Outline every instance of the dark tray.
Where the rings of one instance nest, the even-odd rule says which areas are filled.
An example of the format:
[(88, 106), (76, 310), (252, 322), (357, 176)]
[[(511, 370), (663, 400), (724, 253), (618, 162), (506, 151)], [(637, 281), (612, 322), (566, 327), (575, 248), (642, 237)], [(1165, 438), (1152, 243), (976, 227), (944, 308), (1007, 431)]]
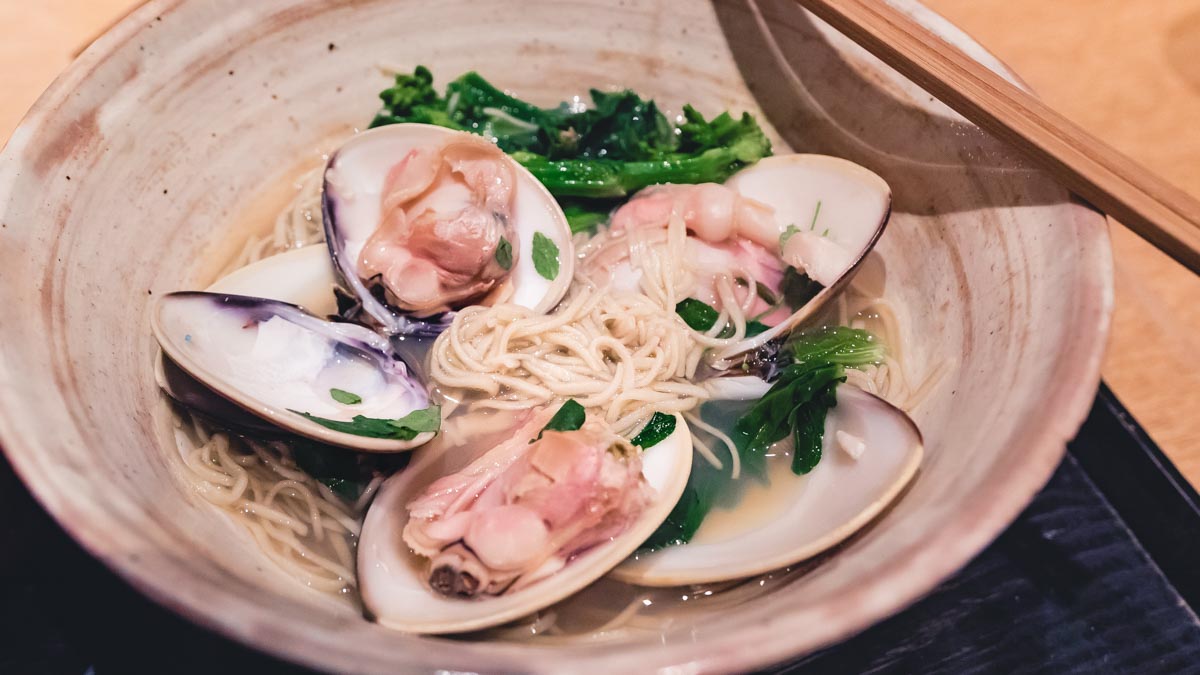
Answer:
[[(1200, 499), (1104, 386), (1058, 473), (1016, 522), (972, 563), (911, 608), (847, 641), (775, 670), (788, 673), (1068, 673), (1200, 673), (1200, 624), (1193, 610), (1200, 601)], [(142, 597), (76, 546), (30, 497), (5, 460), (0, 460), (0, 505), (5, 515), (0, 527), (0, 673), (60, 673), (114, 675), (128, 673), (303, 672), (193, 626)]]

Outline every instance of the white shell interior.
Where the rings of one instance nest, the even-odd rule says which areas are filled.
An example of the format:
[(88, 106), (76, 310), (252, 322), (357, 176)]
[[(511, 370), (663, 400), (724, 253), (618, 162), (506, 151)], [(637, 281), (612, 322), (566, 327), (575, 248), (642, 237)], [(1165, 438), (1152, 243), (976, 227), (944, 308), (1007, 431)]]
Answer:
[(690, 431), (681, 416), (676, 415), (676, 429), (670, 436), (643, 452), (643, 475), (657, 494), (653, 503), (625, 533), (582, 554), (554, 575), (510, 594), (475, 600), (442, 597), (429, 590), (423, 574), (424, 561), (411, 552), (400, 536), (409, 516), (404, 506), (433, 480), (453, 472), (470, 461), (462, 452), (445, 452), (435, 445), (414, 455), (411, 467), (386, 480), (365, 518), (358, 550), (359, 584), (365, 606), (380, 624), (399, 630), (418, 633), (447, 633), (468, 631), (503, 624), (555, 603), (586, 587), (631, 554), (663, 521), (685, 489), (693, 454)]
[[(152, 316), (152, 327), (163, 351), (187, 373), (227, 399), (285, 429), (322, 442), (368, 452), (395, 452), (410, 449), (433, 438), (428, 432), (407, 440), (373, 438), (332, 430), (291, 411), (298, 411), (345, 422), (357, 415), (395, 420), (430, 404), (423, 385), (404, 374), (382, 372), (375, 361), (365, 355), (335, 349), (337, 341), (312, 329), (319, 320), (300, 311), (282, 312), (263, 322), (248, 322), (244, 312), (220, 304), (218, 294), (172, 294), (160, 299)], [(333, 327), (351, 339), (366, 338), (365, 349), (385, 339), (360, 326), (342, 325)], [(358, 405), (345, 405), (334, 400), (330, 392), (335, 388), (354, 393), (363, 399)]]
[[(923, 455), (922, 437), (909, 416), (878, 398), (849, 384), (837, 387), (837, 406), (827, 414), (822, 459), (805, 480), (794, 480), (795, 476), (783, 476), (778, 486), (791, 492), (779, 514), (771, 519), (737, 518), (740, 505), (731, 509), (731, 518), (721, 518), (735, 525), (707, 538), (704, 523), (693, 542), (633, 557), (612, 572), (621, 581), (649, 586), (668, 586), (709, 583), (755, 575), (803, 561), (843, 541), (878, 515), (914, 476)], [(862, 440), (866, 449), (857, 461), (839, 447), (835, 436), (839, 430)]]
[[(413, 149), (439, 147), (463, 132), (422, 124), (400, 124), (381, 127), (359, 134), (342, 146), (331, 160), (325, 175), (327, 189), (335, 189), (335, 225), (342, 238), (346, 259), (355, 265), (363, 246), (380, 222), (381, 199), (385, 178), (398, 161)], [(553, 308), (565, 293), (573, 273), (574, 251), (569, 228), (561, 209), (546, 189), (526, 170), (513, 162), (517, 176), (512, 215), (518, 238), (518, 258), (510, 279), (513, 295), (509, 301), (541, 313)], [(553, 280), (544, 279), (533, 266), (532, 244), (535, 232), (540, 232), (558, 245), (560, 266), (558, 276)]]
[(850, 253), (847, 264), (820, 293), (784, 321), (761, 334), (725, 348), (718, 353), (718, 357), (725, 358), (753, 349), (789, 331), (810, 317), (847, 284), (882, 233), (888, 221), (891, 205), (891, 189), (881, 177), (854, 162), (835, 157), (811, 154), (786, 154), (766, 158), (731, 177), (725, 184), (740, 194), (772, 207), (781, 233), (793, 224), (803, 233), (827, 239)]
[(299, 306), (318, 316), (326, 316), (336, 313), (336, 300), (333, 289), (336, 284), (335, 275), (327, 247), (322, 243), (307, 246), (268, 257), (234, 271), (216, 281), (205, 290), (209, 292), (258, 297), (281, 301)]

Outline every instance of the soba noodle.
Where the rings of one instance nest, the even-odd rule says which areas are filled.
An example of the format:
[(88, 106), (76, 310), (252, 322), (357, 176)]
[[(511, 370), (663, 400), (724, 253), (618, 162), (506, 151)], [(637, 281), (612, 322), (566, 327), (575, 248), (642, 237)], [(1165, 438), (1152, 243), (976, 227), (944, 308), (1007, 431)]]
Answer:
[[(434, 345), (429, 371), (446, 413), (488, 409), (522, 409), (573, 398), (608, 421), (618, 433), (631, 434), (655, 411), (683, 413), (693, 430), (696, 453), (720, 468), (712, 443), (724, 444), (731, 455), (733, 477), (738, 476), (738, 454), (730, 437), (698, 417), (698, 406), (714, 397), (710, 386), (693, 381), (706, 350), (743, 338), (756, 291), (749, 272), (737, 271), (717, 278), (714, 288), (723, 308), (713, 328), (702, 334), (688, 328), (673, 310), (700, 271), (689, 268), (683, 250), (686, 232), (682, 221), (674, 217), (665, 230), (649, 228), (620, 235), (576, 235), (580, 263), (572, 290), (556, 311), (544, 316), (509, 304), (463, 309)], [(318, 591), (354, 596), (354, 548), (364, 512), (382, 478), (375, 479), (357, 501), (350, 504), (297, 466), (287, 443), (254, 441), (212, 429), (206, 422), (183, 413), (176, 415), (177, 437), (185, 479), (198, 494), (236, 520), (281, 570)], [(487, 636), (511, 639), (601, 639), (630, 631), (664, 629), (656, 607), (691, 602), (709, 609), (743, 602), (797, 577), (784, 571), (745, 581), (704, 588), (660, 590), (641, 589), (607, 581), (528, 620), (488, 632)], [(886, 302), (851, 285), (818, 322), (870, 329), (889, 347), (886, 361), (862, 370), (848, 370), (849, 381), (909, 411), (920, 404), (951, 365), (944, 363), (915, 387), (906, 371), (899, 319)], [(249, 238), (224, 273), (280, 252), (322, 241), (319, 168), (298, 178), (295, 195), (267, 233)], [(590, 262), (615, 256), (626, 256), (642, 273), (638, 291), (619, 290)], [(455, 435), (454, 417), (443, 431)], [(614, 597), (624, 598), (624, 605), (612, 606)], [(728, 324), (733, 333), (720, 335)]]

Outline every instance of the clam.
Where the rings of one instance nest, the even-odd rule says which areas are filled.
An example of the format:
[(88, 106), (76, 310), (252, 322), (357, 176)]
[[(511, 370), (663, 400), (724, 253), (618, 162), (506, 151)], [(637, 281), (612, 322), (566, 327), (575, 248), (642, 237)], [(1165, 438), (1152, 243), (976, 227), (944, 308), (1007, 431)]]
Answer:
[(891, 190), (883, 179), (866, 168), (847, 160), (823, 155), (793, 154), (766, 158), (732, 176), (724, 185), (744, 197), (770, 208), (781, 240), (779, 251), (784, 263), (797, 267), (822, 288), (814, 297), (767, 331), (716, 351), (712, 356), (714, 365), (758, 348), (776, 338), (784, 337), (822, 309), (829, 300), (846, 287), (882, 234), (890, 216)]
[(336, 279), (327, 248), (324, 244), (313, 244), (267, 257), (238, 269), (219, 279), (206, 289), (207, 292), (258, 297), (297, 305), (318, 316), (329, 316), (337, 313), (336, 297), (334, 293)]
[[(425, 386), (395, 354), (388, 339), (360, 325), (325, 321), (296, 305), (258, 297), (206, 292), (182, 292), (166, 295), (156, 304), (152, 317), (152, 329), (166, 357), (188, 375), (237, 406), (291, 432), (329, 444), (367, 452), (396, 452), (417, 446), (432, 438), (429, 421), (364, 430), (354, 426), (355, 419), (402, 420), (431, 406)], [(183, 386), (168, 376), (173, 368), (164, 362), (163, 377), (179, 399)], [(419, 415), (437, 414), (436, 409)]]
[(434, 335), (442, 330), (455, 310), (468, 305), (509, 302), (545, 313), (564, 296), (572, 276), (574, 255), (570, 229), (561, 208), (539, 181), (490, 142), (472, 134), (423, 124), (396, 124), (365, 131), (348, 141), (329, 160), (324, 177), (323, 204), (326, 239), (343, 290), (358, 301), (353, 315), (390, 335)]
[[(629, 506), (628, 499), (639, 499), (640, 508), (618, 512), (630, 514), (622, 527), (607, 515), (581, 534), (577, 523), (554, 524), (565, 516), (544, 511), (533, 517), (522, 505), (547, 503), (537, 498), (546, 477), (564, 475), (589, 461), (576, 461), (564, 446), (593, 439), (617, 438), (593, 427), (598, 421), (590, 420), (577, 432), (545, 432), (543, 439), (531, 444), (546, 420), (544, 413), (496, 435), (471, 433), (468, 448), (447, 446), (446, 435), (417, 452), (409, 469), (388, 479), (366, 515), (358, 550), (358, 573), (363, 602), (369, 614), (386, 627), (414, 633), (451, 633), (475, 630), (505, 623), (544, 608), (583, 589), (628, 557), (664, 520), (684, 491), (693, 453), (690, 433), (681, 416), (674, 416), (674, 429), (667, 437), (639, 453), (622, 440), (614, 440), (603, 456), (609, 467), (579, 487), (584, 492), (610, 485), (640, 461), (639, 493), (617, 502)], [(446, 510), (446, 503), (466, 495), (466, 511)], [(575, 518), (597, 513), (593, 507), (569, 511)], [(565, 538), (574, 543), (546, 545)], [(560, 445), (538, 451), (547, 442)], [(510, 497), (519, 491), (525, 501)]]
[[(923, 455), (923, 440), (915, 424), (906, 414), (885, 401), (854, 386), (843, 383), (836, 391), (837, 405), (827, 413), (822, 460), (805, 478), (791, 474), (785, 461), (770, 473), (770, 486), (752, 486), (737, 505), (727, 511), (713, 510), (689, 543), (652, 552), (636, 554), (611, 573), (617, 580), (647, 586), (669, 586), (717, 582), (757, 575), (808, 559), (842, 542), (877, 517), (901, 492), (914, 476)], [(787, 452), (786, 440), (774, 452)]]

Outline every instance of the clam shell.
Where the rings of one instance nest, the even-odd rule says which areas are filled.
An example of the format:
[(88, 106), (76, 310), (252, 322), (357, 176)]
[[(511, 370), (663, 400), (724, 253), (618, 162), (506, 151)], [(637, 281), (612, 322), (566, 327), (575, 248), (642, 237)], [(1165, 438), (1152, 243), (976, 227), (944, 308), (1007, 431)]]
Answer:
[[(924, 452), (922, 436), (910, 417), (884, 400), (848, 384), (837, 387), (837, 405), (827, 414), (821, 462), (803, 480), (787, 473), (773, 475), (769, 492), (785, 491), (784, 496), (770, 495), (777, 508), (764, 523), (764, 516), (739, 504), (720, 516), (727, 524), (718, 533), (708, 534), (709, 523), (703, 524), (691, 543), (637, 555), (611, 572), (617, 580), (648, 586), (671, 586), (719, 582), (761, 574), (803, 561), (839, 544), (877, 517), (915, 476)], [(838, 446), (838, 431), (861, 438), (866, 447), (861, 457), (854, 459)]]
[(447, 452), (435, 445), (418, 452), (409, 468), (385, 481), (364, 522), (358, 550), (358, 574), (364, 605), (376, 621), (390, 628), (407, 632), (432, 634), (464, 632), (499, 625), (530, 614), (567, 597), (589, 585), (627, 558), (665, 519), (685, 489), (693, 455), (691, 435), (682, 417), (676, 414), (676, 429), (670, 436), (643, 452), (643, 475), (656, 494), (653, 502), (624, 533), (573, 558), (561, 571), (514, 592), (472, 600), (444, 597), (429, 590), (424, 574), (424, 566), (400, 537), (409, 516), (404, 506), (434, 480), (460, 468), (449, 464), (448, 455), (455, 455), (465, 464), (462, 453)]
[[(357, 272), (357, 261), (364, 244), (380, 222), (380, 198), (388, 171), (413, 149), (440, 147), (457, 136), (469, 134), (440, 127), (422, 124), (395, 124), (381, 127), (357, 134), (336, 151), (327, 164), (323, 192), (323, 204), (326, 239), (340, 281), (352, 295), (358, 298), (366, 315), (389, 334), (437, 334), (448, 321), (444, 315), (420, 319), (388, 306), (372, 295)], [(508, 301), (543, 314), (554, 307), (566, 292), (573, 274), (574, 252), (570, 230), (563, 212), (549, 192), (525, 169), (511, 160), (517, 176), (511, 218), (517, 232), (518, 258), (509, 277), (482, 302), (488, 305), (498, 293)], [(544, 279), (534, 267), (533, 244), (534, 232), (540, 232), (554, 242), (559, 251), (559, 272), (553, 280)]]

